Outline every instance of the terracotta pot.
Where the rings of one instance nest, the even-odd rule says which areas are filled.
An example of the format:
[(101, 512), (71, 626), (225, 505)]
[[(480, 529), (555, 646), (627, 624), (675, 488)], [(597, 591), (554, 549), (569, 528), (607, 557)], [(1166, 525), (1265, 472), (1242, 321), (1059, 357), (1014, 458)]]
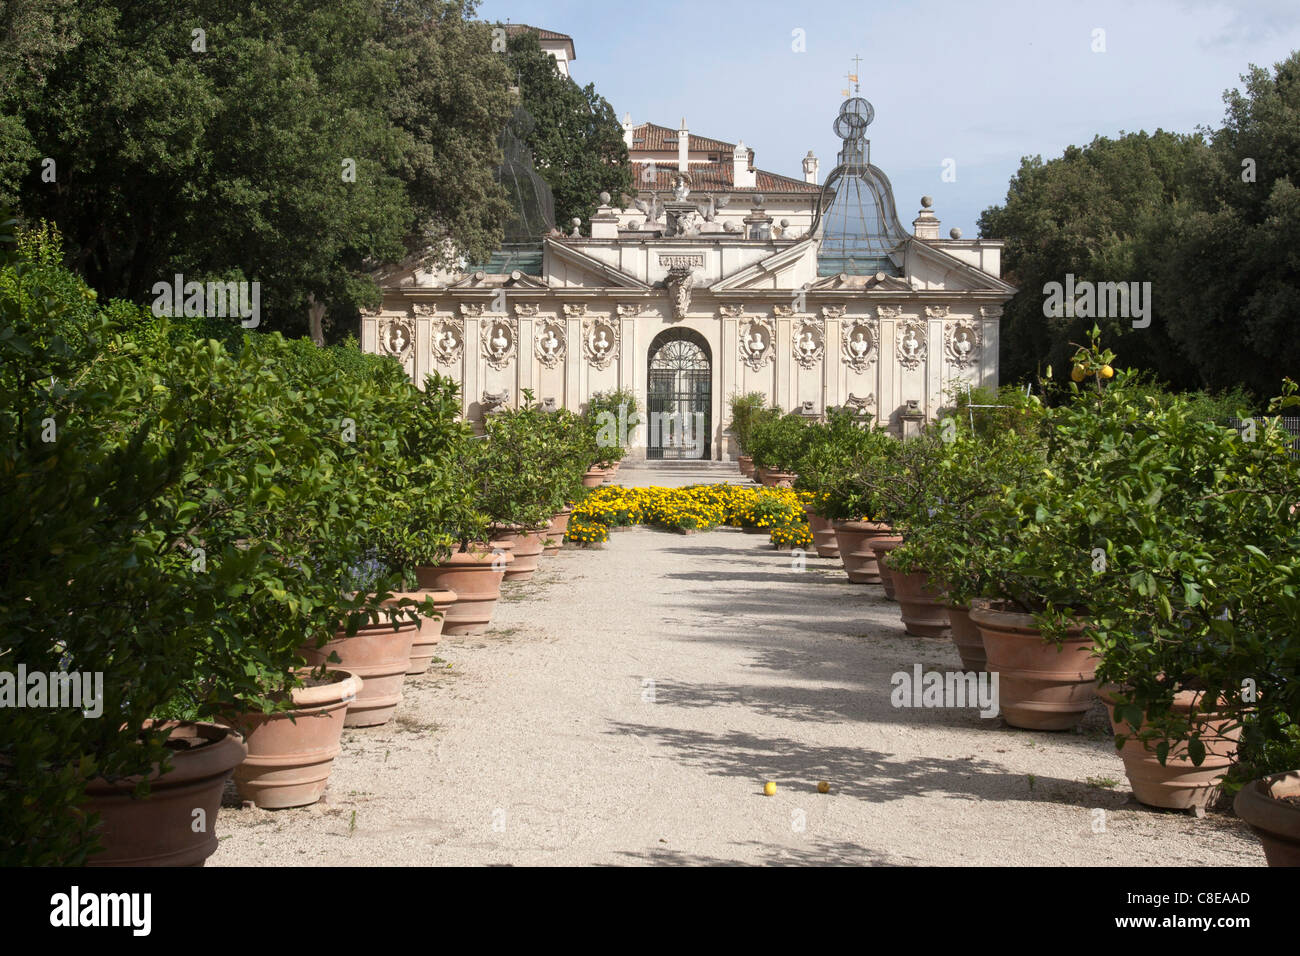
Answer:
[(837, 520), (832, 522), (836, 537), (840, 558), (850, 581), (859, 584), (881, 584), (881, 579), (878, 563), (869, 543), (880, 537), (889, 535), (891, 528), (888, 524), (874, 522)]
[(755, 469), (754, 468), (753, 461), (751, 456), (742, 455), (737, 457), (737, 462), (740, 472), (744, 477), (753, 478)]
[[(1156, 741), (1148, 743), (1131, 736), (1133, 728), (1126, 722), (1116, 723), (1113, 693), (1119, 689), (1108, 685), (1098, 690), (1099, 695), (1106, 704), (1112, 727), (1116, 735), (1123, 734), (1127, 737), (1119, 752), (1135, 797), (1142, 803), (1160, 808), (1186, 810), (1194, 807), (1207, 808), (1219, 795), (1222, 778), (1232, 764), (1240, 736), (1240, 726), (1229, 729), (1230, 720), (1215, 714), (1197, 714), (1194, 726), (1201, 730), (1201, 739), (1206, 748), (1206, 757), (1199, 768), (1192, 763), (1185, 743), (1170, 747), (1165, 766), (1161, 766), (1155, 751)], [(1173, 708), (1174, 713), (1189, 715), (1193, 707), (1204, 695), (1199, 692), (1188, 690), (1175, 693)]]
[(346, 710), (364, 686), (361, 678), (345, 670), (334, 670), (327, 674), (328, 683), (294, 689), (292, 693), (293, 709), (272, 714), (246, 713), (233, 716), (230, 723), (244, 736), (248, 755), (233, 773), (240, 798), (253, 801), (259, 808), (276, 809), (309, 805), (318, 801), (325, 790), (335, 757), (339, 754)]
[(543, 535), (543, 555), (554, 556), (560, 552), (572, 513), (572, 508), (566, 508), (554, 516)]
[(1276, 867), (1300, 867), (1300, 770), (1253, 780), (1239, 791), (1234, 800), (1234, 809), (1238, 816), (1247, 822), (1262, 844), (1268, 865)]
[(769, 470), (764, 467), (760, 466), (755, 466), (755, 480), (760, 484), (764, 486), (768, 485), (767, 475)]
[(1010, 726), (1036, 730), (1066, 730), (1078, 724), (1091, 706), (1096, 687), (1094, 678), (1096, 666), (1092, 638), (1083, 636), (1083, 624), (1075, 625), (1060, 646), (1044, 639), (1032, 615), (1006, 610), (1005, 603), (980, 601), (973, 604), (969, 615), (980, 631), (987, 657), (987, 672), (999, 674), (1000, 711)]
[(507, 542), (512, 546), (510, 550), (514, 558), (504, 575), (504, 581), (524, 581), (530, 579), (537, 570), (543, 549), (543, 531), (514, 526), (492, 529), (497, 541)]
[(344, 727), (368, 727), (382, 725), (390, 719), (401, 699), (403, 682), (410, 665), (411, 648), (420, 628), (416, 622), (404, 621), (395, 626), (390, 620), (363, 623), (353, 636), (347, 636), (345, 629), (340, 629), (334, 638), (321, 647), (305, 646), (301, 649), (309, 664), (315, 666), (326, 662), (332, 653), (338, 654), (337, 666), (362, 677), (363, 687), (346, 712)]
[(869, 540), (867, 544), (876, 557), (880, 579), (886, 598), (890, 600), (896, 600), (896, 592), (891, 570), (887, 567), (886, 556), (890, 552), (902, 544), (903, 538), (897, 535), (886, 535)]
[(420, 602), (429, 597), (433, 597), (435, 608), (443, 617), (437, 618), (421, 618), (420, 627), (412, 643), (409, 666), (407, 672), (408, 676), (417, 676), (425, 673), (436, 654), (437, 646), (440, 642), (446, 613), (456, 599), (455, 592), (449, 590), (415, 591), (406, 595)]
[(584, 488), (596, 488), (604, 481), (604, 471), (596, 466), (591, 466), (584, 474), (582, 478), (582, 484)]
[(830, 521), (806, 509), (809, 526), (814, 538), (814, 546), (818, 556), (826, 558), (839, 558), (839, 551), (834, 530)]
[[(215, 828), (225, 782), (247, 753), (244, 743), (232, 729), (214, 724), (170, 721), (160, 725), (171, 730), (169, 741), (175, 748), (171, 755), (171, 770), (159, 776), (157, 766), (150, 775), (151, 789), (147, 798), (135, 799), (131, 796), (139, 776), (111, 782), (98, 778), (87, 783), (85, 811), (99, 814), (102, 819), (97, 830), (103, 851), (88, 858), (87, 866), (201, 866), (218, 846)], [(205, 826), (195, 831), (200, 809)]]
[(797, 473), (775, 470), (769, 470), (767, 473), (767, 479), (770, 486), (782, 488), (792, 488), (794, 482), (798, 477)]
[(987, 667), (987, 660), (982, 637), (979, 628), (970, 620), (970, 606), (947, 604), (947, 610), (951, 631), (951, 638), (957, 649), (962, 661), (965, 671), (985, 671)]
[(487, 544), (472, 544), (469, 551), (455, 553), (442, 565), (416, 568), (417, 579), (422, 588), (447, 589), (456, 592), (456, 600), (445, 614), (442, 630), (443, 635), (455, 636), (480, 634), (487, 630), (500, 594), (500, 586), (507, 568), (514, 558), (507, 548), (496, 554)]
[(929, 573), (924, 571), (905, 573), (894, 570), (889, 570), (895, 589), (905, 633), (916, 637), (939, 638), (950, 638), (951, 632), (945, 592), (934, 584)]

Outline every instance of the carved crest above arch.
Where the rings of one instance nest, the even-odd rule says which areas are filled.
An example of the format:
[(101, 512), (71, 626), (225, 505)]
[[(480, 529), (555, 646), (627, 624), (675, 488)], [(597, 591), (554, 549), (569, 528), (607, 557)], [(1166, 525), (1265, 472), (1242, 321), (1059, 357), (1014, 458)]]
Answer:
[(482, 323), (481, 333), (482, 353), (491, 367), (497, 369), (505, 368), (517, 353), (518, 331), (517, 320), (511, 317), (496, 316)]
[(764, 365), (772, 363), (775, 358), (775, 344), (776, 336), (774, 322), (770, 317), (751, 315), (743, 318), (739, 325), (739, 355), (747, 366), (756, 371), (760, 370)]
[(976, 365), (982, 345), (979, 327), (974, 321), (962, 319), (948, 323), (945, 338), (945, 353), (950, 365), (959, 369), (966, 369)]
[(814, 316), (804, 316), (794, 322), (792, 335), (793, 355), (800, 366), (806, 369), (816, 368), (823, 360), (825, 349), (825, 332), (823, 320)]
[(440, 318), (435, 318), (431, 327), (431, 352), (436, 364), (449, 366), (457, 363), (462, 359), (464, 348), (464, 321), (447, 315)]
[(854, 371), (864, 372), (878, 359), (878, 333), (874, 322), (863, 318), (843, 321), (841, 328), (841, 347), (843, 359)]
[(928, 346), (926, 323), (918, 319), (908, 319), (899, 324), (896, 334), (896, 349), (898, 362), (903, 368), (911, 370), (918, 368), (926, 359)]
[(553, 368), (563, 362), (567, 354), (567, 333), (565, 327), (566, 323), (558, 318), (549, 318), (541, 321), (536, 331), (534, 345), (535, 354), (544, 367)]
[(619, 336), (618, 323), (606, 317), (592, 317), (583, 323), (583, 350), (588, 362), (597, 369), (607, 369), (617, 357), (619, 350)]

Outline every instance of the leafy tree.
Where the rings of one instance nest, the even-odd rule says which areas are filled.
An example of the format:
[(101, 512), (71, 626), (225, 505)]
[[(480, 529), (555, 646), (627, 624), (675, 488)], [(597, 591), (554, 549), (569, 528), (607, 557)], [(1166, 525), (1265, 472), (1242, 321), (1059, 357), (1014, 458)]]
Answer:
[(557, 225), (566, 226), (575, 216), (587, 221), (598, 206), (598, 195), (604, 190), (614, 197), (633, 191), (628, 153), (621, 125), (611, 105), (596, 92), (593, 83), (583, 87), (560, 73), (553, 57), (542, 51), (536, 34), (521, 31), (508, 40), (509, 69), (518, 78), (523, 104), (537, 122), (524, 141), (532, 151), (539, 174), (545, 179), (554, 194)]

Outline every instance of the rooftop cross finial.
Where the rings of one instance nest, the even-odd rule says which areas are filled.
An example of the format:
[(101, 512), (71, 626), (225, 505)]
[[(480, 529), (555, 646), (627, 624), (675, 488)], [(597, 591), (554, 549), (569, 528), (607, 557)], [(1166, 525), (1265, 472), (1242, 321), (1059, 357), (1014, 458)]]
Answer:
[(860, 93), (859, 71), (862, 58), (858, 54), (853, 59), (855, 66), (854, 71), (849, 76), (850, 81), (854, 84), (854, 93)]

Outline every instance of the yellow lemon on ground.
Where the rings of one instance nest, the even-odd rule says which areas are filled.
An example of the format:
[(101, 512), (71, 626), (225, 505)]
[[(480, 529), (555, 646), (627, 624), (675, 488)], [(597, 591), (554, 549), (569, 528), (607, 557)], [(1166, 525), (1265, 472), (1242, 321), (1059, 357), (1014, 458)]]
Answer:
[(829, 792), (830, 786), (827, 781), (819, 781), (817, 785), (817, 789), (819, 793), (825, 794)]
[(1114, 371), (1110, 365), (1104, 365), (1101, 370), (1101, 376), (1104, 378), (1109, 379), (1113, 377)]
[(769, 781), (764, 784), (763, 791), (765, 795), (770, 796), (775, 795), (777, 788), (775, 782)]
[(1071, 377), (1074, 382), (1078, 383), (1083, 381), (1086, 375), (1084, 369), (1080, 366), (1075, 366), (1071, 373)]

